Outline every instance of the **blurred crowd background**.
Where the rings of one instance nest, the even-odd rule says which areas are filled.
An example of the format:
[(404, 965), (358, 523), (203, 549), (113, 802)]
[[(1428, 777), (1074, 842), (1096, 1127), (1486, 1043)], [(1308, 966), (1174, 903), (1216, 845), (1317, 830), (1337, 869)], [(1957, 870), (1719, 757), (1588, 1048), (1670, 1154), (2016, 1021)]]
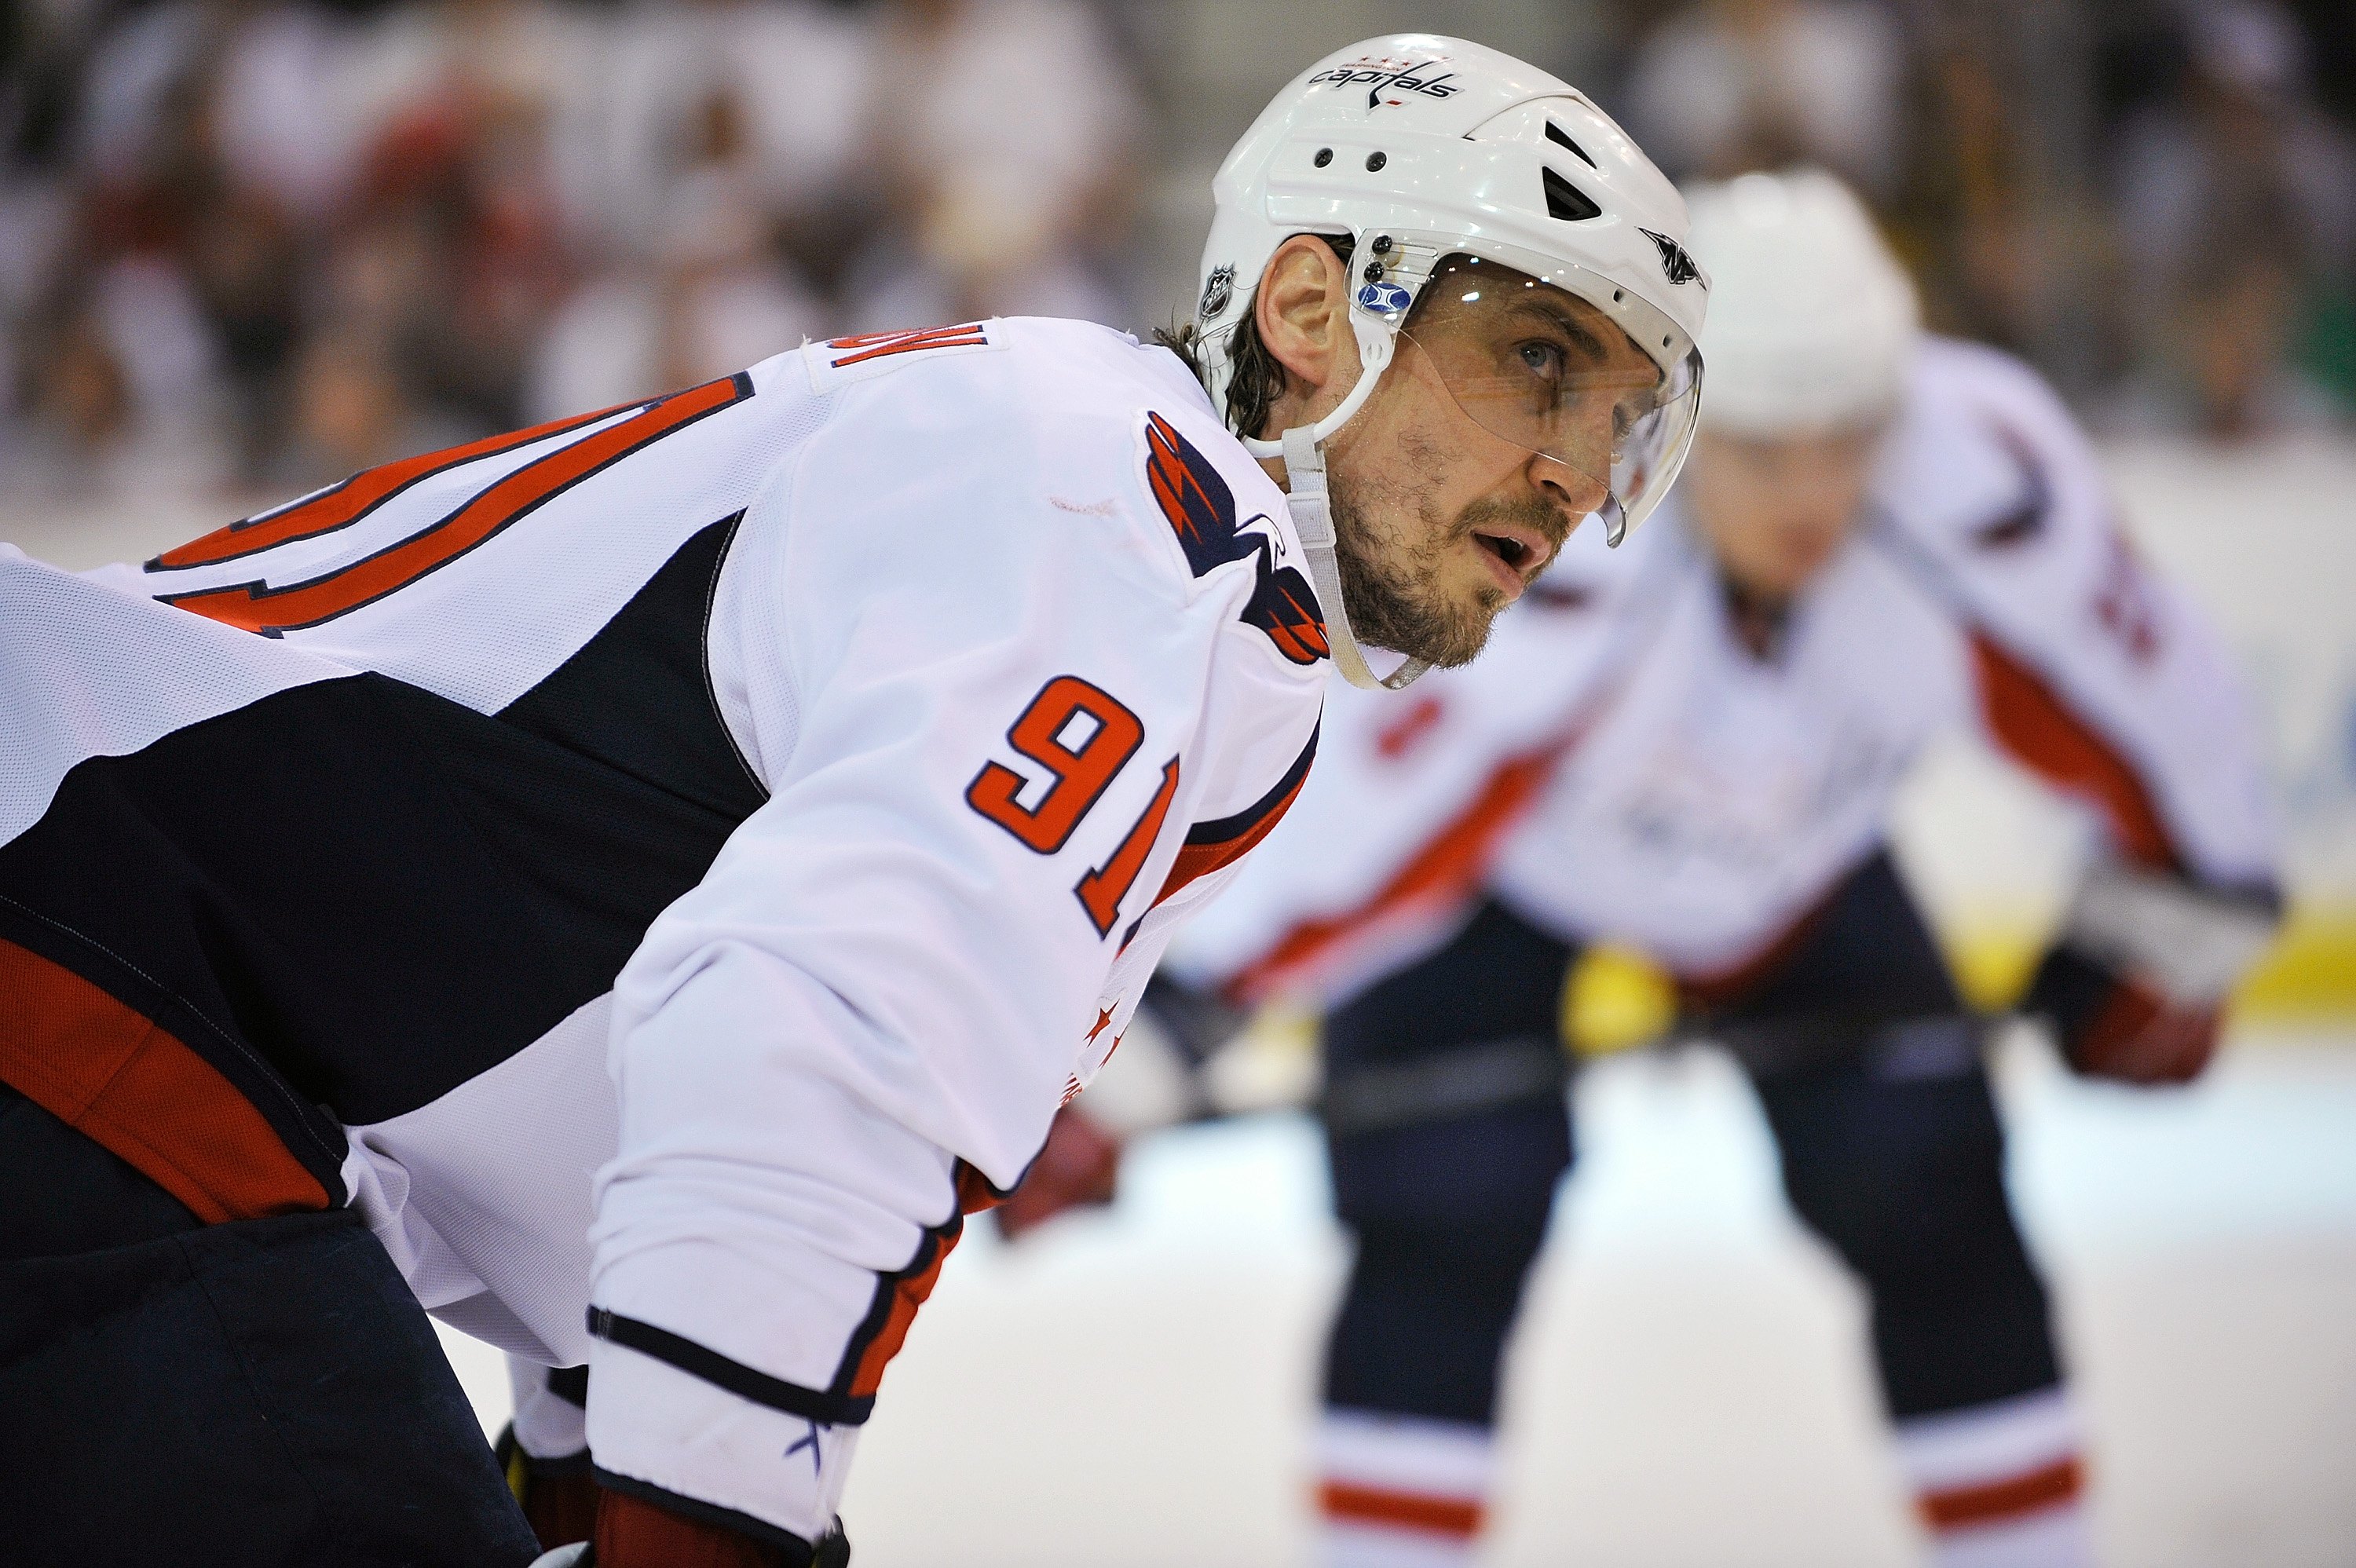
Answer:
[(1006, 312), (1080, 315), (1141, 330), (1186, 310), (1216, 161), (1276, 86), (1320, 52), (1389, 27), (1444, 26), (1545, 64), (1585, 88), (1680, 177), (1813, 158), (1847, 174), (1873, 199), (1923, 283), (1935, 325), (2011, 347), (2041, 365), (2099, 429), (2181, 431), (2231, 443), (2351, 421), (2356, 390), (2356, 9), (2342, 0), (1469, 0), (1440, 8), (1348, 0), (16, 0), (0, 20), (0, 500), (120, 502), (153, 493), (286, 494), (398, 455), (695, 381), (814, 337)]

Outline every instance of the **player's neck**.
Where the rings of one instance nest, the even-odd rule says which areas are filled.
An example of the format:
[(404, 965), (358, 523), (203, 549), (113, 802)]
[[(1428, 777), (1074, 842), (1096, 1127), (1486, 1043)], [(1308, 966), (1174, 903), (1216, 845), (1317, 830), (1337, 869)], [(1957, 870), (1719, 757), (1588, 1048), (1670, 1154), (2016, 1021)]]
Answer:
[(1721, 567), (1719, 576), (1728, 623), (1738, 642), (1757, 659), (1770, 662), (1779, 656), (1790, 618), (1793, 600), (1789, 593), (1764, 591), (1747, 584)]

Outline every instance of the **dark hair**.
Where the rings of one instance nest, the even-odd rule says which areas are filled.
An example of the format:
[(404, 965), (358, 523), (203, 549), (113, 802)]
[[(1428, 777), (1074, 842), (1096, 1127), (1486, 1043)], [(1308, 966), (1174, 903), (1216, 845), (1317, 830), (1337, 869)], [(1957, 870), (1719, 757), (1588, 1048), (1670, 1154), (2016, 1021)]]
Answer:
[[(1248, 299), (1241, 320), (1234, 327), (1228, 356), (1233, 370), (1226, 393), (1225, 415), (1229, 428), (1243, 435), (1258, 436), (1275, 402), (1288, 388), (1288, 372), (1267, 347), (1257, 328), (1256, 313)], [(1177, 355), (1200, 381), (1208, 382), (1198, 354), (1198, 326), (1189, 322), (1154, 330), (1154, 341)], [(1355, 248), (1355, 238), (1348, 234), (1333, 235), (1314, 234), (1333, 251), (1346, 269)]]

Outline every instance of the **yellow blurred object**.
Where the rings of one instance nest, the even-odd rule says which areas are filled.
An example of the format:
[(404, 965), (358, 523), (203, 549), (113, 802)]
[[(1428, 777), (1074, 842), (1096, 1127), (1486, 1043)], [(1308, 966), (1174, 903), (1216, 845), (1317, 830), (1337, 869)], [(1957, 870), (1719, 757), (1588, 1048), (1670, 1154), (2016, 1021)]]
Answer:
[(1965, 930), (1944, 946), (1954, 979), (1966, 1002), (1981, 1012), (1995, 1014), (2017, 1007), (2029, 988), (2051, 939), (2050, 930), (2041, 923), (1977, 926)]
[(1203, 1066), (1203, 1089), (1212, 1107), (1220, 1114), (1234, 1115), (1307, 1104), (1317, 1097), (1322, 1075), (1320, 1018), (1314, 1009), (1297, 1001), (1278, 999), (1260, 1007), (1242, 1031), (1209, 1057)]
[(1603, 943), (1585, 949), (1570, 970), (1564, 988), (1561, 1016), (1563, 1036), (1572, 1051), (1582, 1059), (1599, 1057), (1648, 1044), (1666, 1035), (1678, 1011), (1676, 986), (1670, 974), (1636, 948)]
[(2333, 910), (2295, 909), (2270, 954), (2246, 976), (2233, 997), (2233, 1012), (2239, 1018), (2356, 1019), (2356, 908)]
[[(2232, 1015), (2242, 1021), (2356, 1019), (2356, 909), (2295, 909), (2272, 950), (2247, 976), (2233, 996)], [(1954, 933), (1946, 952), (1960, 988), (1975, 1007), (1996, 1013), (2019, 1004), (2051, 937), (2049, 927), (2037, 922), (1976, 921)]]

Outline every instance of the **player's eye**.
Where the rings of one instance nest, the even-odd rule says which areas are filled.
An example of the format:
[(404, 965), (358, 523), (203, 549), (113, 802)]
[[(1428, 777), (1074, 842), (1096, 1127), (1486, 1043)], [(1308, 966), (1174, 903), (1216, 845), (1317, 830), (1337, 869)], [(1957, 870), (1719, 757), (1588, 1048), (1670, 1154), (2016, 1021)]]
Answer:
[(1564, 363), (1563, 350), (1557, 345), (1540, 340), (1530, 340), (1516, 346), (1515, 352), (1525, 368), (1550, 383), (1561, 378)]

